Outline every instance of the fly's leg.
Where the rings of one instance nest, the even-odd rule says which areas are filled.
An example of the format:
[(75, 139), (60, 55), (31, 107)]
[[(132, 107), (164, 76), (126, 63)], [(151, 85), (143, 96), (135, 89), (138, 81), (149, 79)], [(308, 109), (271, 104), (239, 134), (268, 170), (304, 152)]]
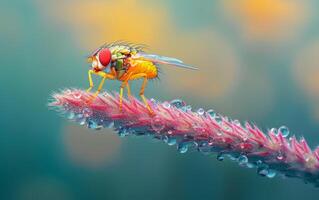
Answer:
[(131, 92), (130, 87), (127, 81), (126, 83), (127, 93), (130, 100), (131, 96)]
[(90, 91), (93, 87), (94, 85), (92, 79), (92, 73), (94, 73), (93, 70), (89, 70), (88, 73), (89, 85), (89, 89), (88, 87), (87, 92), (91, 92)]
[(105, 75), (102, 79), (101, 83), (100, 83), (98, 88), (94, 95), (95, 98), (100, 92), (104, 84), (106, 77)]
[(123, 92), (125, 85), (126, 87), (126, 82), (123, 82), (120, 87), (119, 103), (119, 110), (122, 111), (122, 106), (123, 96)]
[(144, 94), (145, 88), (147, 84), (148, 78), (147, 80), (147, 75), (144, 73), (138, 73), (140, 74), (136, 74), (130, 77), (131, 81), (132, 80), (140, 78), (143, 78), (143, 82), (140, 90), (140, 96), (142, 99), (146, 107), (152, 116), (154, 113), (154, 112), (149, 105), (146, 98), (145, 98)]
[(105, 73), (106, 72), (99, 72), (97, 73), (92, 71), (91, 73), (93, 73), (97, 75), (102, 77), (102, 80), (97, 90), (94, 94), (88, 101), (88, 103), (91, 103), (98, 95), (102, 89), (103, 86), (106, 79), (115, 79), (114, 75)]
[(150, 106), (149, 105), (146, 98), (145, 98), (144, 94), (145, 88), (147, 84), (148, 79), (147, 79), (145, 75), (140, 92), (140, 95), (146, 107), (151, 114), (152, 114), (154, 113)]

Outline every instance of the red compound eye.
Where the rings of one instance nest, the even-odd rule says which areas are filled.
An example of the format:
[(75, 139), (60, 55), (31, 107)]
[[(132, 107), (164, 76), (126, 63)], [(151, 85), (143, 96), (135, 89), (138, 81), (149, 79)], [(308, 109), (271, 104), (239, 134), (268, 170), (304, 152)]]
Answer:
[(98, 57), (100, 62), (103, 66), (107, 66), (110, 62), (112, 56), (110, 50), (106, 48), (102, 49), (100, 52), (99, 50)]

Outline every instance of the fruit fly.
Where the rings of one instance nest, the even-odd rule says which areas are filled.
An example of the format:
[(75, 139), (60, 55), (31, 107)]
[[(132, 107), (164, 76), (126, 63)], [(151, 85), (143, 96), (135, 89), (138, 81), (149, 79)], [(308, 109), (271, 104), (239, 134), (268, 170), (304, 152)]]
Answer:
[(144, 95), (145, 88), (149, 79), (153, 79), (158, 77), (158, 68), (160, 64), (170, 65), (189, 69), (196, 70), (197, 68), (191, 66), (183, 63), (180, 59), (172, 58), (153, 54), (149, 54), (144, 51), (144, 45), (141, 45), (124, 42), (113, 42), (115, 43), (105, 44), (95, 50), (92, 54), (88, 56), (88, 62), (91, 63), (91, 68), (88, 72), (89, 82), (89, 88), (87, 89), (88, 93), (93, 87), (92, 74), (94, 74), (102, 77), (102, 80), (99, 85), (97, 90), (91, 99), (94, 99), (98, 95), (101, 90), (106, 79), (118, 80), (122, 82), (120, 87), (119, 104), (119, 109), (122, 109), (123, 88), (127, 89), (128, 96), (131, 96), (129, 81), (139, 79), (144, 79), (139, 93), (146, 107), (150, 113), (153, 113)]

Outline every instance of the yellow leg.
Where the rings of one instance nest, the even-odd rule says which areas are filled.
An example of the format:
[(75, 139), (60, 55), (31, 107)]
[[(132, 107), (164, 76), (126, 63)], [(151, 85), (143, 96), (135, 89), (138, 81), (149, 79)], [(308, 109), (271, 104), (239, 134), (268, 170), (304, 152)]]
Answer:
[(93, 86), (92, 76), (93, 70), (89, 70), (88, 72), (89, 84), (89, 88), (87, 89), (87, 93), (88, 92), (92, 89), (94, 85)]
[(124, 87), (127, 87), (128, 94), (129, 96), (131, 95), (129, 86), (127, 81), (126, 81), (122, 82), (122, 83), (120, 87), (120, 95), (119, 104), (119, 108), (120, 112), (122, 110), (122, 106), (123, 96)]
[(89, 78), (90, 88), (86, 91), (90, 91), (92, 89), (93, 85), (92, 77), (91, 75), (92, 73), (99, 76), (103, 77), (101, 83), (100, 83), (98, 88), (94, 95), (88, 100), (88, 103), (92, 102), (97, 96), (102, 89), (103, 86), (106, 79), (115, 79), (114, 75), (105, 73), (106, 72), (94, 72), (93, 70), (89, 70)]
[(120, 93), (119, 106), (119, 110), (122, 111), (122, 107), (123, 93), (123, 86), (121, 86), (120, 89)]
[(95, 92), (94, 96), (96, 97), (98, 95), (102, 88), (104, 84), (106, 77), (103, 77), (101, 82), (99, 86), (97, 91)]
[(145, 76), (143, 82), (140, 92), (140, 95), (146, 107), (152, 115), (153, 113), (153, 111), (149, 105), (146, 98), (145, 98), (144, 94), (145, 88), (148, 80)]
[(146, 97), (145, 99), (144, 93), (147, 82), (148, 81), (147, 76), (145, 73), (139, 73), (141, 74), (136, 74), (131, 76), (129, 80), (135, 80), (133, 79), (143, 78), (143, 81), (142, 86), (140, 91), (140, 95), (147, 109), (149, 110), (150, 114), (154, 114), (153, 110), (151, 108), (148, 103)]
[(129, 99), (131, 96), (131, 92), (130, 87), (128, 83), (129, 82), (126, 82), (126, 86)]

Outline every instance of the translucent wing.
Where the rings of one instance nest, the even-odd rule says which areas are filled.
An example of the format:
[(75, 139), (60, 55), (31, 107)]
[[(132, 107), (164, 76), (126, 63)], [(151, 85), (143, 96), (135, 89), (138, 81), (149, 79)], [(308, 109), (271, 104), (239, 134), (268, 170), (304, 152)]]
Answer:
[(157, 63), (171, 65), (179, 67), (184, 68), (195, 70), (199, 69), (198, 68), (188, 65), (184, 63), (180, 60), (175, 58), (171, 58), (169, 57), (152, 54), (149, 54), (140, 52), (138, 53), (131, 58), (136, 59), (142, 59), (151, 61), (155, 63)]

